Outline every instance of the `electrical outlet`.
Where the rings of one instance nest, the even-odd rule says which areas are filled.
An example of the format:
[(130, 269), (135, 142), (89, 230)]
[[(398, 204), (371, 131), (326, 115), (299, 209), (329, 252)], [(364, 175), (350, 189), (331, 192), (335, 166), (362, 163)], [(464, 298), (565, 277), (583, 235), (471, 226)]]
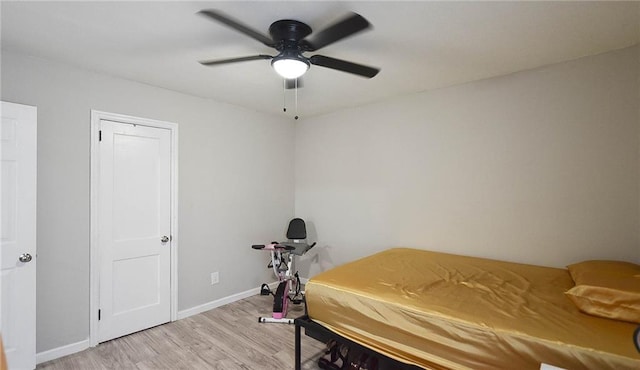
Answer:
[(211, 285), (218, 284), (219, 282), (219, 272), (212, 272), (211, 275)]

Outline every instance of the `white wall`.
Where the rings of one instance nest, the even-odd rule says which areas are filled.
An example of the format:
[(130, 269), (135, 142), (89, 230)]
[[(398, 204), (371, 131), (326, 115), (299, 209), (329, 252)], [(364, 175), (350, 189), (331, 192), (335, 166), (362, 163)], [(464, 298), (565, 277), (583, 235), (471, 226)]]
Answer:
[(538, 69), (413, 95), (305, 120), (296, 126), (296, 215), (306, 219), (319, 243), (314, 252), (301, 266), (302, 275), (308, 276), (335, 265), (394, 246), (405, 246), (553, 266), (561, 266), (586, 258), (608, 258), (640, 261), (639, 204), (640, 50), (635, 47)]
[[(555, 266), (586, 258), (619, 258), (639, 261), (640, 195), (639, 137), (640, 115), (640, 49), (636, 47), (540, 69), (424, 93), (299, 121), (294, 129), (292, 121), (210, 101), (3, 51), (1, 99), (38, 106), (38, 264), (37, 351), (41, 352), (88, 338), (89, 304), (89, 134), (91, 109), (177, 122), (180, 128), (180, 194), (179, 309), (182, 310), (258, 286), (271, 275), (249, 244), (280, 236), (294, 213), (307, 221), (309, 239), (320, 243), (299, 265), (303, 276), (388, 247), (400, 245)], [(209, 272), (220, 271), (220, 285), (209, 286)]]
[[(179, 123), (179, 311), (260, 286), (263, 281), (272, 279), (264, 258), (251, 249), (249, 245), (283, 236), (294, 209), (293, 157), (294, 129), (292, 121), (157, 88), (3, 51), (1, 100), (38, 106), (38, 200), (37, 345), (38, 352), (85, 340), (89, 334), (89, 219), (90, 109), (99, 110)], [(220, 271), (220, 284), (213, 286), (209, 285), (212, 271)]]

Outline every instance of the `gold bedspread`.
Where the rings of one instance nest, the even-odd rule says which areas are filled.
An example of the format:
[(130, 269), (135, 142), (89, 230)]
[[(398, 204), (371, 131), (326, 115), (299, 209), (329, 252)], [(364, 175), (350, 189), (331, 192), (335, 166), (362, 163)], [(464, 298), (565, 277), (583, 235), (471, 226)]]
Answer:
[(335, 268), (315, 276), (304, 286), (309, 316), (333, 331), (377, 351), (401, 361), (432, 369), (539, 369), (541, 362), (568, 369), (640, 369), (640, 354), (636, 351), (632, 339), (635, 324), (594, 317), (581, 313), (563, 293), (574, 285), (567, 270), (403, 248), (395, 248)]

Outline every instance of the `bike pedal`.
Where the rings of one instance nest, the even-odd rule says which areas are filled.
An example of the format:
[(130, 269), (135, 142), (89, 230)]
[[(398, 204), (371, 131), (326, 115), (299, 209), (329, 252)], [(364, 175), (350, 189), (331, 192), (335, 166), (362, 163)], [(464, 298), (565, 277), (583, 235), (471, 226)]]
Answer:
[(301, 299), (293, 299), (292, 303), (297, 305), (302, 303), (304, 301)]
[(261, 286), (260, 295), (270, 295), (271, 293), (271, 291), (268, 285), (264, 284)]

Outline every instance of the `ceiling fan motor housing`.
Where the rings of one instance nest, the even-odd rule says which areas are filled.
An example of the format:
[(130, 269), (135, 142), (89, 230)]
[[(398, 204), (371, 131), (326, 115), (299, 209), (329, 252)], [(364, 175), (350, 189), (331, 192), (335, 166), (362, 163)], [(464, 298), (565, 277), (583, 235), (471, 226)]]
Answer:
[(271, 24), (269, 28), (269, 32), (275, 43), (275, 47), (280, 53), (272, 59), (271, 64), (273, 65), (279, 61), (284, 59), (289, 60), (295, 60), (305, 63), (308, 69), (310, 65), (309, 61), (301, 54), (304, 50), (301, 46), (300, 40), (302, 40), (312, 32), (312, 29), (306, 24), (302, 22), (294, 20), (280, 20)]
[(308, 25), (302, 22), (294, 20), (280, 20), (271, 24), (269, 28), (269, 32), (272, 38), (276, 42), (284, 42), (290, 41), (297, 44), (297, 42), (303, 39), (310, 34), (311, 34), (312, 30)]

